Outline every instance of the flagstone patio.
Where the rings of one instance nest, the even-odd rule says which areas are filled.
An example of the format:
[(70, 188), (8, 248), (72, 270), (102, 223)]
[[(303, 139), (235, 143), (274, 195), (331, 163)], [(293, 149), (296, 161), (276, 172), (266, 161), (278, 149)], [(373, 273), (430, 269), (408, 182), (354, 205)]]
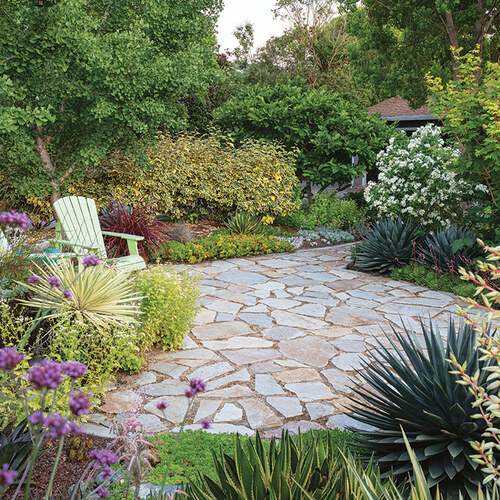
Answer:
[[(432, 318), (444, 326), (455, 309), (455, 296), (346, 269), (350, 244), (321, 249), (298, 251), (292, 254), (240, 258), (199, 264), (189, 267), (201, 275), (203, 306), (190, 333), (186, 336), (183, 348), (174, 352), (154, 351), (149, 357), (148, 364), (140, 375), (128, 376), (119, 386), (111, 387), (103, 404), (87, 426), (88, 431), (107, 436), (111, 421), (115, 416), (123, 417), (123, 412), (133, 412), (147, 427), (158, 431), (178, 429), (187, 409), (188, 402), (183, 393), (191, 377), (207, 380), (207, 391), (198, 395), (186, 418), (186, 429), (199, 429), (199, 419), (210, 418), (213, 422), (211, 432), (235, 431), (253, 435), (257, 429), (267, 436), (280, 433), (284, 426), (291, 431), (339, 427), (355, 423), (347, 416), (348, 396), (362, 361), (380, 336), (381, 329), (401, 331), (402, 322), (418, 329), (418, 317)], [(155, 407), (162, 399), (170, 403), (165, 414)]]

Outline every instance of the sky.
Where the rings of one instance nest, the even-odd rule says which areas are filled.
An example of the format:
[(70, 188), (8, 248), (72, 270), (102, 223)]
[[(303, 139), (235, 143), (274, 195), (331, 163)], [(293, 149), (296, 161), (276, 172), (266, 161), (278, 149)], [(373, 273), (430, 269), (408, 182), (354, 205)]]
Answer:
[(287, 24), (279, 19), (275, 19), (272, 10), (274, 7), (274, 0), (225, 0), (223, 9), (218, 22), (218, 34), (217, 38), (222, 50), (228, 49), (231, 51), (238, 46), (238, 42), (232, 34), (237, 25), (243, 24), (248, 21), (252, 23), (254, 27), (255, 37), (255, 47), (261, 47), (270, 37), (280, 35)]

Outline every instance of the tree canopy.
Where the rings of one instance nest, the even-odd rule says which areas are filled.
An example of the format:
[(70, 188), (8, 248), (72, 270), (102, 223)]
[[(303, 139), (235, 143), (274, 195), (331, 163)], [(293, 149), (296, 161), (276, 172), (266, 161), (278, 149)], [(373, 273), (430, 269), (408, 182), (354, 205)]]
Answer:
[(81, 175), (85, 169), (93, 166), (114, 147), (139, 154), (139, 144), (152, 139), (159, 128), (180, 129), (186, 124), (187, 114), (184, 99), (204, 98), (208, 87), (221, 76), (216, 62), (214, 26), (221, 7), (221, 0), (186, 0), (179, 2), (164, 0), (122, 0), (116, 3), (105, 0), (3, 0), (0, 15), (0, 170), (19, 193), (28, 196), (42, 196), (49, 191), (56, 200), (66, 179)]

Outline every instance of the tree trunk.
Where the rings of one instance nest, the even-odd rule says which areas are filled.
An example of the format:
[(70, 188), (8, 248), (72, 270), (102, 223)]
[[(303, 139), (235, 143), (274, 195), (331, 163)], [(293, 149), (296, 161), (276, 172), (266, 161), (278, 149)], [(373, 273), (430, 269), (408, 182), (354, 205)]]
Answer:
[(313, 202), (312, 185), (310, 181), (306, 181), (306, 194), (309, 206), (311, 206)]
[(456, 56), (454, 51), (458, 50), (459, 46), (458, 42), (458, 38), (454, 21), (452, 13), (445, 13), (445, 24), (447, 33), (449, 38), (451, 49), (452, 68), (453, 74), (453, 80), (458, 80), (458, 73), (459, 61)]

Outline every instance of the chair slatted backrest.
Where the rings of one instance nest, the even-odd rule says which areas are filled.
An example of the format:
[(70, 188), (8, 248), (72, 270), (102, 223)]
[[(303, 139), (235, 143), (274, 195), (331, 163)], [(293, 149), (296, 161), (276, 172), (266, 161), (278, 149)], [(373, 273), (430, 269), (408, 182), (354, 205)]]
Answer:
[(100, 257), (106, 257), (106, 249), (101, 231), (100, 224), (95, 203), (93, 199), (75, 196), (61, 198), (54, 203), (54, 209), (61, 223), (64, 233), (64, 238), (76, 246), (80, 245), (91, 245), (97, 247), (97, 252)]

